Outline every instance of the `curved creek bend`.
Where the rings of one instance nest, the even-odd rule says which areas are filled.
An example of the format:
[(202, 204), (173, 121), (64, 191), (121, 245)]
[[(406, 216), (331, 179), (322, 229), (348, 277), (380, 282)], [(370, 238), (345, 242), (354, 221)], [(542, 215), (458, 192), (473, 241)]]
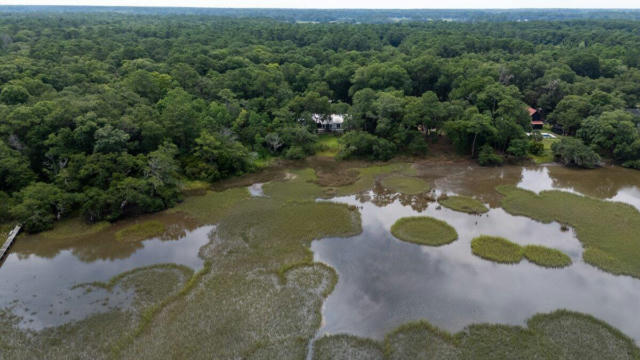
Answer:
[[(627, 276), (612, 275), (582, 262), (582, 246), (571, 229), (563, 232), (559, 223), (544, 224), (521, 216), (512, 216), (499, 207), (500, 197), (494, 189), (499, 184), (514, 184), (533, 191), (559, 189), (609, 200), (626, 202), (640, 209), (640, 173), (618, 168), (605, 168), (588, 172), (567, 169), (558, 166), (483, 168), (464, 165), (427, 166), (416, 164), (417, 174), (431, 183), (436, 194), (444, 193), (474, 196), (491, 207), (490, 211), (480, 216), (453, 211), (418, 197), (400, 196), (377, 186), (370, 192), (328, 200), (357, 206), (361, 214), (363, 233), (349, 238), (326, 238), (312, 241), (314, 260), (331, 266), (338, 274), (337, 286), (325, 301), (322, 309), (323, 321), (318, 335), (344, 333), (380, 339), (389, 331), (408, 321), (424, 319), (441, 328), (455, 332), (470, 324), (485, 322), (524, 325), (526, 319), (535, 314), (563, 308), (590, 314), (618, 328), (640, 343), (640, 323), (634, 315), (640, 312), (640, 280)], [(146, 216), (178, 228), (173, 236), (158, 237), (136, 242), (124, 242), (87, 235), (63, 241), (43, 237), (20, 237), (0, 270), (0, 310), (21, 318), (20, 326), (36, 330), (82, 319), (92, 314), (130, 306), (132, 294), (126, 289), (97, 289), (88, 293), (80, 284), (103, 282), (126, 271), (155, 264), (172, 263), (186, 266), (196, 271), (204, 266), (198, 250), (208, 243), (214, 226), (197, 227), (166, 215)], [(560, 250), (572, 258), (573, 265), (562, 269), (546, 269), (523, 260), (517, 265), (496, 264), (471, 255), (470, 239), (481, 234), (501, 236), (522, 245), (537, 244)], [(399, 217), (427, 215), (445, 221), (458, 231), (459, 239), (450, 244), (438, 247), (421, 246), (396, 240), (390, 233), (389, 228)], [(261, 183), (248, 188), (253, 196), (264, 196)]]

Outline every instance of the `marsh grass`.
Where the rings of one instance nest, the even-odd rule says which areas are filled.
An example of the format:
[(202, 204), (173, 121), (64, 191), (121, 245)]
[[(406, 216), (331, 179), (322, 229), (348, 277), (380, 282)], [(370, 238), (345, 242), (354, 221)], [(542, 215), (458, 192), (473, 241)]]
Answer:
[(390, 163), (386, 164), (376, 165), (366, 167), (358, 168), (358, 178), (351, 184), (339, 187), (336, 188), (336, 195), (342, 196), (355, 194), (372, 189), (377, 178), (386, 175), (392, 174), (397, 175), (412, 176), (416, 174), (416, 171), (407, 163)]
[(93, 235), (104, 231), (110, 228), (112, 224), (106, 221), (90, 224), (85, 221), (80, 217), (72, 217), (56, 222), (53, 229), (38, 234), (40, 237), (59, 240), (61, 239), (78, 238)]
[(117, 231), (116, 230), (115, 236), (118, 241), (127, 241), (132, 242), (139, 241), (162, 235), (166, 230), (166, 226), (159, 221), (152, 220), (136, 223), (135, 223)]
[[(564, 310), (559, 310), (551, 313), (535, 315), (527, 321), (527, 327), (492, 324), (474, 324), (455, 334), (451, 334), (436, 327), (425, 321), (407, 323), (387, 334), (382, 342), (378, 342), (346, 335), (336, 335), (326, 336), (316, 341), (314, 348), (314, 359), (342, 359), (341, 354), (354, 354), (353, 358), (368, 358), (359, 355), (367, 354), (371, 359), (425, 359), (478, 360), (543, 359), (589, 360), (604, 359), (640, 359), (640, 351), (633, 341), (616, 329), (605, 323), (588, 315)], [(382, 358), (377, 351), (381, 346), (385, 350)]]
[(320, 186), (315, 183), (316, 178), (315, 171), (309, 167), (304, 169), (290, 170), (284, 180), (269, 182), (263, 185), (263, 191), (265, 196), (280, 200), (290, 200), (294, 201), (311, 200), (322, 197), (326, 197), (326, 189)]
[(207, 191), (211, 189), (211, 184), (207, 182), (198, 180), (188, 180), (182, 182), (181, 186), (181, 190), (184, 195), (188, 196), (192, 196), (205, 195)]
[(640, 278), (640, 233), (640, 212), (631, 205), (615, 202), (601, 200), (560, 191), (543, 191), (538, 194), (511, 186), (500, 186), (496, 189), (503, 195), (502, 206), (509, 214), (526, 216), (545, 223), (556, 221), (574, 228), (578, 239), (584, 246), (583, 258), (586, 262), (606, 271), (616, 274), (622, 274)]
[(397, 238), (401, 240), (423, 245), (438, 246), (450, 243), (454, 241), (458, 238), (458, 234), (454, 228), (445, 222), (440, 220), (429, 217), (406, 217), (398, 220), (391, 226), (391, 233)]
[(384, 359), (383, 347), (380, 343), (373, 340), (344, 334), (337, 334), (339, 335), (324, 336), (316, 340), (313, 344), (313, 360), (380, 360)]
[(500, 237), (484, 236), (480, 236), (473, 239), (471, 243), (471, 247), (473, 254), (485, 259), (500, 263), (514, 264), (520, 262), (523, 256), (523, 250), (519, 245)]
[(385, 187), (393, 191), (404, 194), (414, 195), (430, 191), (432, 187), (425, 180), (415, 177), (396, 175), (385, 176), (381, 181), (381, 184)]
[(531, 262), (540, 266), (554, 268), (559, 268), (568, 266), (572, 264), (571, 258), (559, 250), (536, 245), (528, 245), (524, 247), (523, 254), (526, 259)]
[(83, 354), (78, 358), (95, 359), (121, 358), (115, 350), (123, 343), (123, 339), (132, 339), (149, 310), (178, 293), (188, 279), (192, 277), (193, 271), (185, 266), (170, 264), (162, 264), (135, 269), (119, 274), (105, 283), (93, 283), (77, 285), (88, 289), (97, 288), (106, 290), (106, 296), (115, 291), (132, 291), (133, 297), (132, 308), (113, 310), (92, 315), (84, 319), (59, 326), (45, 328), (39, 331), (26, 330), (17, 326), (20, 319), (0, 310), (0, 349), (3, 353), (0, 358), (15, 359), (67, 359), (74, 354)]
[(189, 197), (175, 207), (168, 210), (168, 213), (174, 213), (183, 212), (196, 219), (203, 224), (214, 224), (221, 218), (233, 207), (239, 203), (250, 198), (250, 192), (244, 187), (233, 188), (222, 191), (208, 191), (205, 195)]
[[(322, 302), (335, 285), (337, 278), (335, 271), (325, 265), (313, 263), (313, 255), (309, 249), (312, 239), (330, 236), (351, 236), (361, 232), (360, 217), (357, 209), (341, 204), (312, 201), (291, 201), (273, 196), (265, 198), (252, 198), (229, 209), (219, 223), (210, 243), (201, 250), (201, 254), (211, 266), (201, 274), (191, 290), (157, 312), (150, 323), (122, 353), (123, 357), (132, 359), (162, 357), (166, 354), (176, 354), (189, 358), (288, 358), (294, 354), (305, 354), (308, 343), (320, 325)], [(194, 327), (200, 329), (186, 338), (175, 334)]]
[(480, 201), (469, 197), (461, 196), (446, 196), (446, 197), (438, 199), (438, 201), (441, 205), (453, 210), (473, 214), (482, 214), (488, 212), (489, 209)]

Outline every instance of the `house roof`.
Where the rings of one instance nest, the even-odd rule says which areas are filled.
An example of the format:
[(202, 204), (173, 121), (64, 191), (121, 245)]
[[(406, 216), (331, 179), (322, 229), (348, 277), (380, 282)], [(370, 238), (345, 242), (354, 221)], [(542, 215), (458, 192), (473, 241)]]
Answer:
[(318, 123), (327, 124), (342, 124), (344, 121), (344, 115), (340, 114), (332, 114), (328, 116), (324, 116), (320, 114), (312, 114), (312, 118), (314, 122)]
[(537, 110), (531, 107), (528, 107), (527, 111), (528, 111), (530, 116), (534, 115), (537, 111)]

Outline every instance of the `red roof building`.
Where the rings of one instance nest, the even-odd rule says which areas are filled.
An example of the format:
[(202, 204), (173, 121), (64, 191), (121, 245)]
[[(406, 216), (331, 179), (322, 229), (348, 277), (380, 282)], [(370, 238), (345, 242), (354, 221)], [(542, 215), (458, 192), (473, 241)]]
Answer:
[(533, 129), (540, 129), (543, 127), (544, 123), (541, 113), (537, 110), (529, 106), (527, 110), (531, 118), (531, 125)]

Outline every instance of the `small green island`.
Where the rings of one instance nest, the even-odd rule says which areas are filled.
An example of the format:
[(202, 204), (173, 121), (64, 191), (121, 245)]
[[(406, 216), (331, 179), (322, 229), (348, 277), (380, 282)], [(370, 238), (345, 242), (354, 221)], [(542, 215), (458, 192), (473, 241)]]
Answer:
[(443, 221), (429, 217), (407, 217), (397, 220), (391, 228), (391, 233), (397, 238), (401, 240), (422, 245), (437, 246), (448, 244), (456, 240), (458, 237), (456, 230), (450, 225)]
[(528, 245), (523, 247), (502, 237), (484, 236), (485, 235), (474, 238), (471, 243), (472, 253), (484, 259), (500, 263), (511, 264), (515, 264), (520, 262), (524, 258), (537, 265), (552, 268), (560, 268), (568, 266), (572, 264), (570, 257), (558, 250), (538, 245)]
[(473, 214), (482, 214), (487, 212), (490, 210), (481, 202), (473, 198), (462, 196), (444, 196), (437, 200), (441, 205), (452, 210), (462, 212)]

